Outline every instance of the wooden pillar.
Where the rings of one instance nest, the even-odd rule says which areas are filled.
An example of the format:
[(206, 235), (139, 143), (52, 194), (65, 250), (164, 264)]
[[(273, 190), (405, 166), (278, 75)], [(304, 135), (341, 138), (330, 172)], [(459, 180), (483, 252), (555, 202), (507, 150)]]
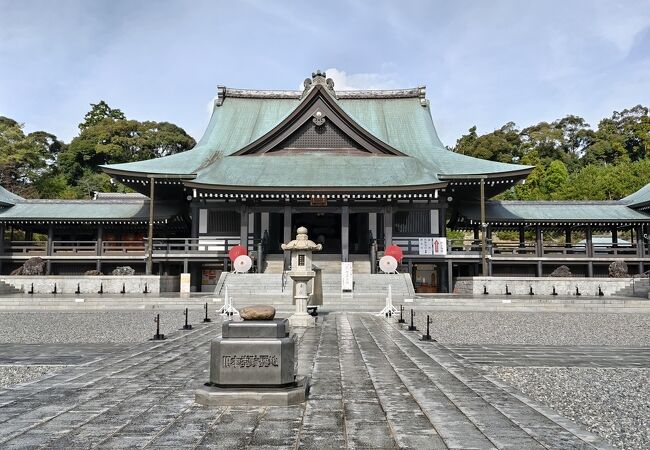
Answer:
[(102, 268), (102, 264), (103, 242), (103, 237), (104, 227), (101, 223), (97, 226), (96, 247), (96, 253), (97, 257), (96, 264), (96, 270), (101, 273)]
[(384, 248), (385, 248), (392, 243), (393, 223), (393, 218), (392, 207), (386, 207), (384, 211)]
[(479, 226), (478, 224), (474, 224), (473, 227), (473, 238), (476, 242), (477, 241), (480, 239), (479, 230)]
[(342, 206), (341, 215), (341, 261), (348, 261), (349, 257), (349, 206)]
[(448, 292), (451, 293), (453, 292), (453, 268), (452, 261), (448, 259), (447, 264), (447, 276)]
[(571, 248), (572, 244), (572, 231), (571, 226), (567, 226), (565, 229), (565, 248)]
[(443, 206), (439, 211), (438, 215), (439, 225), (439, 234), (442, 238), (446, 236), (446, 213), (447, 209)]
[(637, 257), (642, 257), (643, 255), (643, 233), (642, 226), (640, 225), (636, 227), (636, 233), (637, 239), (636, 241)]
[(519, 247), (523, 249), (524, 247), (525, 249), (525, 230), (524, 226), (519, 226)]
[(539, 258), (543, 256), (543, 238), (542, 231), (540, 225), (536, 225), (535, 227), (536, 243), (536, 254)]
[(240, 214), (240, 245), (248, 251), (248, 237), (249, 219), (249, 215), (246, 206), (241, 205)]
[(587, 225), (586, 230), (586, 234), (587, 256), (592, 258), (594, 254), (593, 249), (593, 245), (592, 230), (590, 225)]
[[(5, 229), (5, 225), (2, 223), (0, 223), (0, 255), (4, 255), (4, 249)], [(3, 261), (0, 257), (0, 274), (4, 273), (2, 271), (3, 267), (2, 266)]]
[(48, 257), (46, 264), (46, 274), (51, 276), (52, 266), (51, 259), (49, 258), (52, 254), (53, 246), (54, 232), (54, 228), (51, 223), (48, 227), (48, 240), (47, 242), (46, 253)]
[(192, 204), (190, 209), (191, 211), (191, 238), (198, 238), (199, 234), (200, 212), (198, 204)]
[(537, 261), (536, 270), (536, 276), (538, 277), (542, 277), (543, 275), (543, 265), (541, 260), (539, 260)]
[(616, 226), (615, 226), (611, 228), (611, 237), (612, 245), (613, 247), (617, 247), (618, 241), (618, 235), (617, 231), (618, 231)]
[(377, 219), (377, 213), (372, 213), (372, 212), (368, 214), (369, 227), (369, 231), (371, 234), (373, 240), (378, 238), (378, 233), (377, 226), (378, 228)]
[(593, 261), (589, 261), (587, 265), (587, 272), (588, 270), (587, 276), (590, 278), (594, 277), (593, 276)]
[(292, 239), (292, 215), (291, 206), (284, 206), (283, 237), (283, 243), (289, 243)]

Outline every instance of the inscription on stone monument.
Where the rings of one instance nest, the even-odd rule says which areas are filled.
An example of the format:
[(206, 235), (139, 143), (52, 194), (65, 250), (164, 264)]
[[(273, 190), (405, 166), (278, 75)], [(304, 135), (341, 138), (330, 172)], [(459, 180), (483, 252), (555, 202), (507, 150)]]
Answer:
[(278, 358), (276, 355), (222, 355), (222, 367), (227, 368), (259, 368), (276, 367), (279, 365)]

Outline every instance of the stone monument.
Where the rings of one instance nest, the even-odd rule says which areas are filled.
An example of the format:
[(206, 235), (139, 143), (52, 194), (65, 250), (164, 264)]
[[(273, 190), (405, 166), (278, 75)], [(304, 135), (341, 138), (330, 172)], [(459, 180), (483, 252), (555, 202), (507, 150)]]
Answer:
[[(295, 335), (290, 335), (288, 320), (275, 318), (275, 309), (271, 306), (253, 306), (241, 309), (243, 321), (225, 321), (222, 325), (222, 336), (212, 340), (210, 354), (210, 375), (209, 382), (195, 392), (195, 402), (204, 405), (270, 406), (283, 406), (297, 404), (305, 401), (309, 388), (309, 378), (296, 376), (297, 359), (296, 352), (297, 347)], [(258, 319), (246, 320), (246, 317), (254, 317)]]
[(307, 230), (304, 226), (297, 229), (297, 235), (295, 240), (281, 246), (282, 250), (290, 252), (291, 256), (291, 270), (287, 273), (293, 280), (295, 285), (294, 294), (294, 300), (296, 307), (296, 313), (289, 317), (289, 324), (293, 327), (311, 327), (315, 326), (315, 319), (307, 311), (307, 303), (309, 298), (308, 285), (309, 281), (313, 279), (315, 274), (312, 268), (312, 252), (322, 250), (322, 244), (317, 244), (308, 239)]

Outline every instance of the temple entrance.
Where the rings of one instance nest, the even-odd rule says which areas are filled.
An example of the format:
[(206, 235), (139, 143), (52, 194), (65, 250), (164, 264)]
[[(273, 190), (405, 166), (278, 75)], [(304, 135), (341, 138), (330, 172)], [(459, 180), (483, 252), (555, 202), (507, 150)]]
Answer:
[(330, 254), (341, 254), (341, 215), (336, 213), (296, 213), (292, 215), (292, 236), (296, 236), (297, 228), (303, 226), (308, 229), (309, 238), (315, 242), (323, 245), (323, 250), (319, 253)]

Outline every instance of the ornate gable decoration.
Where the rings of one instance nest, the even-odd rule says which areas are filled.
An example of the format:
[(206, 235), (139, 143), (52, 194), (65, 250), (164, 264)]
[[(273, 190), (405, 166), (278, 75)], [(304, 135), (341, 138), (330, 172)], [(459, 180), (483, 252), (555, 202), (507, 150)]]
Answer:
[(337, 104), (333, 80), (326, 78), (326, 74), (319, 71), (312, 74), (312, 79), (305, 79), (302, 99), (298, 107), (276, 127), (258, 139), (234, 154), (235, 156), (270, 154), (268, 155), (290, 154), (318, 151), (352, 154), (369, 155), (404, 156), (404, 154), (377, 138), (359, 125)]

